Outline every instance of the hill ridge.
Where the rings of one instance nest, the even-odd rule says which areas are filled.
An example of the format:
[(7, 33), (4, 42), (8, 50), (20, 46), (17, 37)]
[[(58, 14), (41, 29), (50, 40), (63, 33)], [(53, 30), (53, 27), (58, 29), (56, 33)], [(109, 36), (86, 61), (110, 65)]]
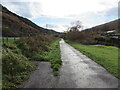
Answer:
[(38, 34), (39, 32), (39, 34), (43, 33), (52, 34), (57, 34), (59, 33), (53, 30), (47, 29), (46, 29), (35, 24), (35, 23), (28, 19), (18, 15), (12, 12), (5, 7), (0, 4), (0, 8), (1, 6), (2, 8), (0, 11), (0, 13), (2, 17), (2, 34), (4, 37), (9, 36), (7, 37), (16, 36), (22, 36), (35, 35), (36, 33)]

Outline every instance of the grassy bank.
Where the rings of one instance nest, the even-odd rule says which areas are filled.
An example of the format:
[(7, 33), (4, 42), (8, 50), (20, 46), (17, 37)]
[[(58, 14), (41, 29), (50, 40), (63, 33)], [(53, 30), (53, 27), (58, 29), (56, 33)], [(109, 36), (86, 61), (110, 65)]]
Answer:
[(84, 54), (92, 59), (96, 62), (100, 64), (101, 65), (107, 69), (105, 70), (107, 70), (111, 73), (116, 76), (116, 77), (120, 77), (120, 76), (118, 76), (118, 48), (113, 46), (109, 46), (99, 45), (85, 45), (78, 43), (67, 41), (65, 41), (75, 48)]
[(57, 75), (62, 62), (61, 63), (60, 48), (59, 41), (60, 41), (59, 37), (55, 37), (50, 35), (45, 36), (44, 34), (44, 36), (40, 35), (41, 36), (30, 37), (26, 38), (22, 38), (16, 42), (17, 46), (21, 51), (23, 55), (27, 57), (29, 60), (34, 61), (47, 61), (51, 62), (51, 68), (53, 68), (54, 74)]
[(5, 88), (16, 88), (18, 84), (19, 84), (28, 77), (28, 73), (34, 69), (35, 67), (35, 65), (29, 61), (28, 62), (28, 58), (27, 58), (23, 55), (22, 54), (19, 48), (16, 48), (18, 47), (14, 44), (10, 44), (6, 43), (8, 44), (3, 44), (2, 49), (2, 87)]
[(51, 62), (51, 68), (53, 69), (53, 73), (56, 77), (59, 73), (58, 71), (62, 63), (61, 58), (60, 51), (60, 47), (59, 43), (60, 39), (57, 39), (53, 41), (48, 47), (48, 51), (45, 52), (41, 54), (38, 54), (32, 57), (32, 60), (43, 61), (47, 61)]
[(62, 62), (61, 61), (60, 51), (60, 47), (59, 43), (60, 39), (52, 36), (42, 37), (43, 36), (39, 36), (35, 37), (31, 37), (22, 39), (16, 42), (17, 43), (17, 47), (21, 50), (22, 54), (26, 56), (29, 60), (36, 61), (47, 61), (51, 62), (51, 69), (52, 67), (54, 71), (58, 71)]
[(8, 43), (4, 42), (2, 46), (2, 51), (3, 49), (2, 56), (2, 78), (3, 88), (15, 88), (23, 81), (28, 77), (29, 73), (30, 72), (36, 68), (36, 65), (31, 62), (32, 61), (47, 61), (51, 62), (51, 68), (53, 68), (53, 73), (56, 77), (59, 74), (58, 71), (60, 67), (61, 64), (60, 51), (59, 41), (60, 39), (53, 36), (47, 35), (48, 36), (43, 35), (45, 36), (39, 35), (41, 36), (29, 37), (22, 38), (18, 40), (13, 43), (13, 42)]

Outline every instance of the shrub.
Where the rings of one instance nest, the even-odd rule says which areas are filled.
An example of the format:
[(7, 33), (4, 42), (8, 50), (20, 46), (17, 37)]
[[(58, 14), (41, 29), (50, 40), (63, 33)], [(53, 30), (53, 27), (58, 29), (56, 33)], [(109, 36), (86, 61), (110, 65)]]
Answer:
[(15, 44), (4, 43), (2, 46), (4, 47), (2, 48), (8, 48), (13, 52), (17, 54), (21, 54), (21, 52), (17, 47)]
[[(20, 48), (22, 52), (26, 57), (31, 58), (38, 60), (38, 59), (42, 58), (41, 54), (45, 52), (48, 52), (49, 51), (49, 47), (48, 47), (52, 42), (54, 39), (54, 37), (50, 35), (37, 35), (39, 36), (28, 37), (22, 38), (19, 40), (14, 43), (16, 43), (18, 48)], [(39, 53), (41, 55), (35, 55)]]

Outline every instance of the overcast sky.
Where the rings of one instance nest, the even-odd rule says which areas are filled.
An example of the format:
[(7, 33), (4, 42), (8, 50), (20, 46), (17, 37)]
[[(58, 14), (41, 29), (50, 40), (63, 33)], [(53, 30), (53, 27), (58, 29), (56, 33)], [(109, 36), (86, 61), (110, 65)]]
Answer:
[(31, 20), (38, 25), (46, 28), (53, 29), (60, 32), (66, 31), (68, 27), (69, 27), (71, 22), (78, 20), (80, 20), (85, 28), (90, 28), (94, 26), (98, 25), (111, 21), (118, 19), (118, 1), (120, 0), (17, 0), (19, 1), (13, 0), (4, 0), (1, 4), (6, 7), (11, 11), (19, 15), (27, 18)]

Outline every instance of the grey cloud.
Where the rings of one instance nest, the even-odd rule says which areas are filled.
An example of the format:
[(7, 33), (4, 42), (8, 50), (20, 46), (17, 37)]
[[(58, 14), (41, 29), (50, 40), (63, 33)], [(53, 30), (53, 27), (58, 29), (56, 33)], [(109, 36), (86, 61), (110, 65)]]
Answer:
[(112, 17), (116, 17), (117, 19), (118, 15), (118, 7), (114, 7), (106, 11), (106, 16)]
[(46, 27), (49, 28), (58, 28), (60, 26), (53, 24), (46, 24)]
[[(3, 2), (2, 5), (6, 7), (10, 10), (21, 16), (28, 18), (30, 18), (34, 17), (34, 14), (32, 10), (33, 7), (32, 8), (30, 4), (31, 4), (30, 2)], [(32, 3), (32, 5), (32, 6), (36, 7), (38, 6), (38, 3)], [(36, 8), (37, 9), (39, 10), (40, 9)], [(37, 12), (36, 10), (35, 11)], [(38, 13), (38, 14), (39, 14), (40, 13)]]
[(12, 5), (17, 5), (19, 7), (16, 12), (16, 13), (21, 15), (22, 16), (29, 18), (32, 18), (32, 14), (30, 8), (29, 3), (23, 2), (18, 2), (20, 3), (15, 3)]
[(61, 25), (66, 28), (70, 27), (70, 25)]

